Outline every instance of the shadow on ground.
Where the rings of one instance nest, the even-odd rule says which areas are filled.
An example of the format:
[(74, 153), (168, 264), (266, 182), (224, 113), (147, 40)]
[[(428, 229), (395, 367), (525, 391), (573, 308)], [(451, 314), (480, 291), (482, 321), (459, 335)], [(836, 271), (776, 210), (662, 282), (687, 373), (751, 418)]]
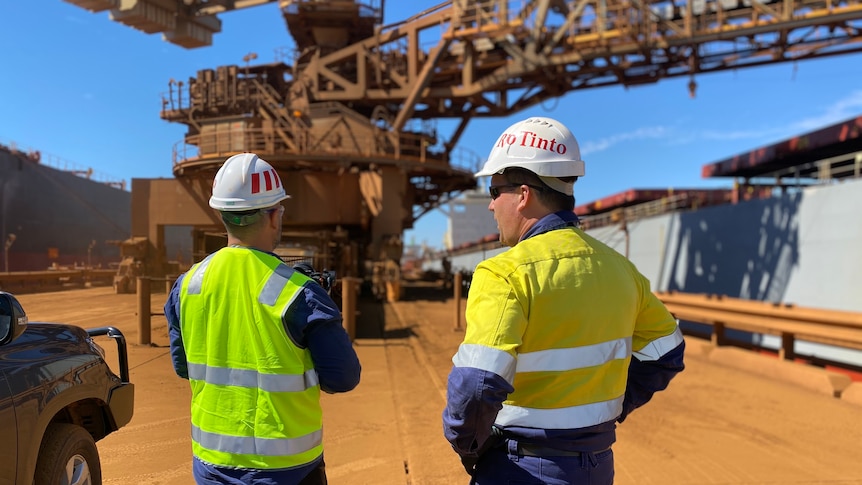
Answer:
[(401, 301), (416, 301), (420, 300), (433, 301), (442, 301), (452, 298), (455, 294), (450, 284), (445, 286), (442, 282), (406, 281), (401, 284)]
[[(377, 338), (394, 339), (404, 339), (416, 334), (408, 327), (402, 327), (396, 322), (387, 322), (387, 318), (396, 318), (391, 313), (386, 311), (386, 303), (371, 296), (362, 295), (357, 303), (358, 313), (355, 338), (373, 339)], [(435, 282), (406, 282), (401, 286), (400, 301), (443, 301), (453, 297), (453, 290)]]
[(385, 319), (384, 302), (372, 297), (360, 297), (357, 303), (357, 307), (358, 313), (356, 321), (355, 338), (360, 339), (378, 339), (384, 337)]

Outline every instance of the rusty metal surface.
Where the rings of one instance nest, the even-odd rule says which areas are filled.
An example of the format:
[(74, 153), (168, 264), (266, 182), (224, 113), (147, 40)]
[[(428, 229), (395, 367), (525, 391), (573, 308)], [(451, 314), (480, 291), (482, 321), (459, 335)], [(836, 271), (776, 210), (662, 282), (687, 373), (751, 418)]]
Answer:
[[(572, 89), (592, 86), (583, 80), (607, 75), (585, 68), (588, 57), (607, 55), (603, 48), (638, 43), (638, 34), (620, 19), (630, 19), (631, 5), (611, 5), (606, 12), (608, 24), (574, 28), (591, 22), (579, 7), (528, 3), (516, 9), (504, 2), (478, 2), (465, 9), (456, 4), (442, 4), (401, 23), (382, 27), (376, 34), (353, 44), (346, 45), (368, 28), (336, 28), (325, 13), (340, 5), (343, 15), (361, 15), (358, 4), (347, 2), (293, 2), (282, 11), (299, 49), (291, 64), (226, 66), (201, 71), (185, 85), (172, 86), (161, 115), (165, 120), (187, 124), (190, 130), (176, 154), (174, 172), (177, 177), (210, 177), (223, 159), (236, 151), (257, 151), (283, 171), (368, 172), (373, 179), (388, 166), (407, 172), (401, 182), (383, 184), (379, 192), (403, 208), (394, 212), (389, 204), (382, 204), (383, 219), (374, 213), (376, 230), (364, 251), (367, 258), (377, 259), (380, 251), (398, 253), (397, 248), (386, 249), (376, 242), (382, 237), (401, 232), (448, 195), (473, 186), (470, 174), (477, 166), (455, 166), (452, 150), (471, 116), (504, 116)], [(444, 146), (445, 151), (434, 150), (437, 133), (408, 130), (408, 120), (427, 120), (441, 117), (461, 117), (462, 123)], [(717, 18), (736, 29), (740, 19), (763, 16), (745, 8)], [(701, 26), (684, 21), (691, 36), (714, 21), (706, 11)], [(436, 46), (425, 51), (420, 39), (443, 30)], [(327, 31), (333, 38), (319, 46), (308, 39)], [(254, 116), (239, 121), (224, 121), (227, 115), (252, 112)], [(606, 25), (614, 26), (603, 43), (590, 36), (604, 30)], [(378, 200), (375, 193), (363, 192), (360, 202)], [(516, 97), (506, 96), (530, 85), (540, 89), (527, 90)], [(548, 79), (548, 68), (555, 66), (559, 79)], [(670, 18), (661, 25), (679, 35)], [(366, 20), (379, 21), (378, 11), (371, 10)], [(785, 14), (795, 6), (782, 4)], [(627, 83), (625, 75), (613, 82)], [(407, 213), (400, 221), (397, 212)], [(401, 200), (391, 194), (401, 192)]]
[[(252, 65), (249, 54), (246, 66), (229, 65), (201, 70), (186, 83), (170, 81), (160, 117), (189, 127), (185, 137), (174, 149), (174, 184), (137, 183), (147, 194), (136, 194), (133, 181), (133, 236), (148, 237), (157, 256), (146, 263), (157, 275), (164, 271), (164, 226), (181, 223), (193, 226), (195, 256), (215, 248), (219, 230), (205, 204), (208, 185), (220, 163), (235, 152), (254, 151), (272, 164), (297, 192), (285, 220), (284, 241), (315, 248), (343, 275), (370, 274), (386, 262), (401, 258), (401, 235), (417, 218), (475, 184), (472, 176), (479, 158), (458, 158), (457, 144), (470, 120), (509, 115), (574, 90), (613, 85), (639, 85), (679, 76), (692, 76), (690, 90), (695, 94), (695, 74), (862, 51), (862, 6), (851, 0), (814, 0), (693, 2), (606, 0), (512, 2), (505, 0), (444, 2), (397, 23), (382, 26), (382, 10), (377, 2), (281, 0), (279, 8), (298, 50), (272, 64)], [(206, 46), (221, 27), (218, 14), (271, 1), (208, 2), (201, 0), (141, 0), (125, 5), (112, 0), (69, 0), (93, 11), (110, 9), (112, 19), (146, 32), (162, 32), (167, 40), (186, 47)], [(431, 121), (441, 118), (461, 120), (452, 134), (439, 134)], [(315, 178), (331, 181), (305, 193)], [(177, 203), (185, 209), (182, 222), (177, 220)], [(338, 211), (337, 222), (326, 215)]]
[(670, 188), (668, 189), (631, 189), (574, 207), (575, 213), (580, 216), (594, 215), (616, 209), (654, 201), (658, 201), (675, 196), (682, 196), (687, 199), (698, 201), (692, 204), (698, 206), (711, 205), (730, 202), (730, 191), (726, 189), (690, 189)]
[[(283, 64), (259, 66), (226, 66), (200, 72), (185, 89), (218, 81), (209, 92), (218, 96), (198, 107), (215, 114), (229, 103), (271, 104), (272, 100), (304, 115), (313, 103), (348, 103), (364, 118), (388, 123), (392, 133), (405, 133), (409, 120), (461, 119), (463, 124), (476, 117), (505, 116), (573, 90), (618, 84), (637, 85), (677, 76), (687, 76), (735, 68), (862, 51), (860, 28), (862, 6), (852, 2), (798, 1), (747, 3), (730, 0), (719, 3), (615, 2), (531, 2), (479, 1), (460, 8), (461, 2), (445, 2), (406, 21), (380, 27), (374, 35), (327, 54), (326, 46), (305, 45)], [(177, 105), (194, 97), (177, 86), (164, 117), (180, 122), (191, 108)], [(351, 2), (290, 2), (302, 6), (302, 19), (312, 22), (311, 12)], [(285, 142), (299, 147), (300, 134), (285, 130)], [(267, 79), (254, 86), (255, 70), (271, 72)], [(459, 127), (447, 141), (448, 149), (456, 145), (463, 127)], [(283, 121), (295, 130), (303, 125), (288, 115)], [(317, 20), (328, 26), (329, 19)]]
[(703, 166), (702, 177), (751, 177), (760, 176), (817, 178), (834, 179), (862, 176), (862, 116), (860, 116), (766, 146)]

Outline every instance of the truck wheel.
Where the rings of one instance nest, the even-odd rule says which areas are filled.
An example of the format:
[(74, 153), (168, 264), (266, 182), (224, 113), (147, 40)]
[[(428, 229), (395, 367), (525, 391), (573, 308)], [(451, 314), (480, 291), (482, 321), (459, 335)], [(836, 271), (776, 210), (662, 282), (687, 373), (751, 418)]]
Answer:
[(33, 484), (85, 485), (101, 485), (101, 470), (98, 452), (94, 439), (85, 429), (77, 425), (62, 423), (55, 423), (48, 426), (40, 448)]

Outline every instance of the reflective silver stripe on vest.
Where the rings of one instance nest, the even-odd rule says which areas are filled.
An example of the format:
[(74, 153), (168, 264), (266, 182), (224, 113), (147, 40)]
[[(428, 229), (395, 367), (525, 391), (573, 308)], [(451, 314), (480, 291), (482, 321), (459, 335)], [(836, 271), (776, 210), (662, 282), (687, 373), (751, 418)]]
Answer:
[(516, 372), (565, 371), (602, 365), (614, 360), (628, 358), (631, 354), (631, 338), (622, 338), (617, 340), (574, 348), (554, 349), (519, 354), (517, 360), (506, 352), (486, 346), (474, 344), (462, 344), (453, 359), (454, 365), (458, 367), (470, 367), (496, 373), (512, 384)]
[(634, 357), (641, 361), (656, 361), (670, 351), (680, 345), (683, 341), (683, 334), (678, 326), (672, 334), (662, 337), (652, 341), (642, 349), (633, 353)]
[(502, 410), (498, 413), (495, 423), (500, 426), (518, 426), (547, 429), (562, 429), (581, 428), (596, 425), (616, 419), (622, 413), (623, 396), (613, 400), (557, 409), (540, 409), (515, 406), (504, 404)]
[(190, 277), (187, 289), (187, 294), (201, 294), (202, 282), (205, 271), (209, 263), (216, 253), (212, 253), (199, 263)]
[(631, 354), (631, 338), (621, 338), (612, 341), (572, 348), (556, 349), (522, 353), (518, 354), (518, 358), (516, 372), (559, 371), (565, 371), (602, 365), (617, 359), (627, 359)]
[(227, 453), (236, 454), (271, 456), (278, 456), (295, 455), (306, 452), (322, 444), (322, 434), (321, 430), (296, 438), (285, 438), (277, 439), (224, 435), (202, 431), (199, 427), (192, 425), (192, 439), (205, 448)]
[(503, 378), (511, 384), (513, 383), (516, 363), (515, 358), (506, 352), (488, 346), (473, 344), (461, 344), (458, 351), (452, 359), (453, 363), (456, 367), (470, 367), (495, 373)]
[(266, 374), (260, 373), (255, 370), (237, 369), (209, 366), (202, 364), (188, 363), (188, 374), (190, 379), (199, 380), (210, 384), (260, 389), (269, 392), (300, 392), (319, 385), (318, 375), (314, 369), (310, 369), (303, 374), (297, 375)]
[[(258, 301), (262, 304), (273, 306), (282, 292), (288, 281), (293, 274), (294, 270), (285, 265), (278, 265), (268, 279), (258, 297)], [(291, 301), (296, 298), (298, 291), (291, 296)], [(291, 304), (289, 302), (286, 307)]]

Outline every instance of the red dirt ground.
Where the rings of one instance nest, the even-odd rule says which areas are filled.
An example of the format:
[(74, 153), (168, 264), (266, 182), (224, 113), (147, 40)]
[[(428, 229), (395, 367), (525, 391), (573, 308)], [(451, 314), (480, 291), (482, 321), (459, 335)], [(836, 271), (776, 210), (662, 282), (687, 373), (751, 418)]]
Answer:
[[(862, 484), (862, 406), (778, 380), (714, 363), (698, 344), (687, 355), (687, 369), (662, 393), (620, 425), (615, 452), (618, 485), (818, 484), (841, 485)], [(469, 481), (442, 435), (440, 417), (445, 401), (445, 380), (464, 331), (453, 328), (456, 314), (453, 301), (433, 291), (406, 288), (402, 302), (360, 306), (361, 328), (354, 343), (363, 366), (362, 382), (353, 393), (323, 396), (327, 471), (331, 485), (465, 484)], [(109, 287), (19, 296), (32, 321), (66, 322), (88, 327), (111, 325), (122, 329), (128, 341), (131, 378), (136, 387), (136, 409), (131, 424), (99, 442), (105, 484), (192, 485), (187, 382), (172, 373), (164, 317), (152, 317), (152, 345), (137, 345), (136, 295), (115, 295)], [(161, 312), (164, 293), (152, 295), (152, 311)], [(100, 342), (114, 365), (116, 354), (112, 341)]]

